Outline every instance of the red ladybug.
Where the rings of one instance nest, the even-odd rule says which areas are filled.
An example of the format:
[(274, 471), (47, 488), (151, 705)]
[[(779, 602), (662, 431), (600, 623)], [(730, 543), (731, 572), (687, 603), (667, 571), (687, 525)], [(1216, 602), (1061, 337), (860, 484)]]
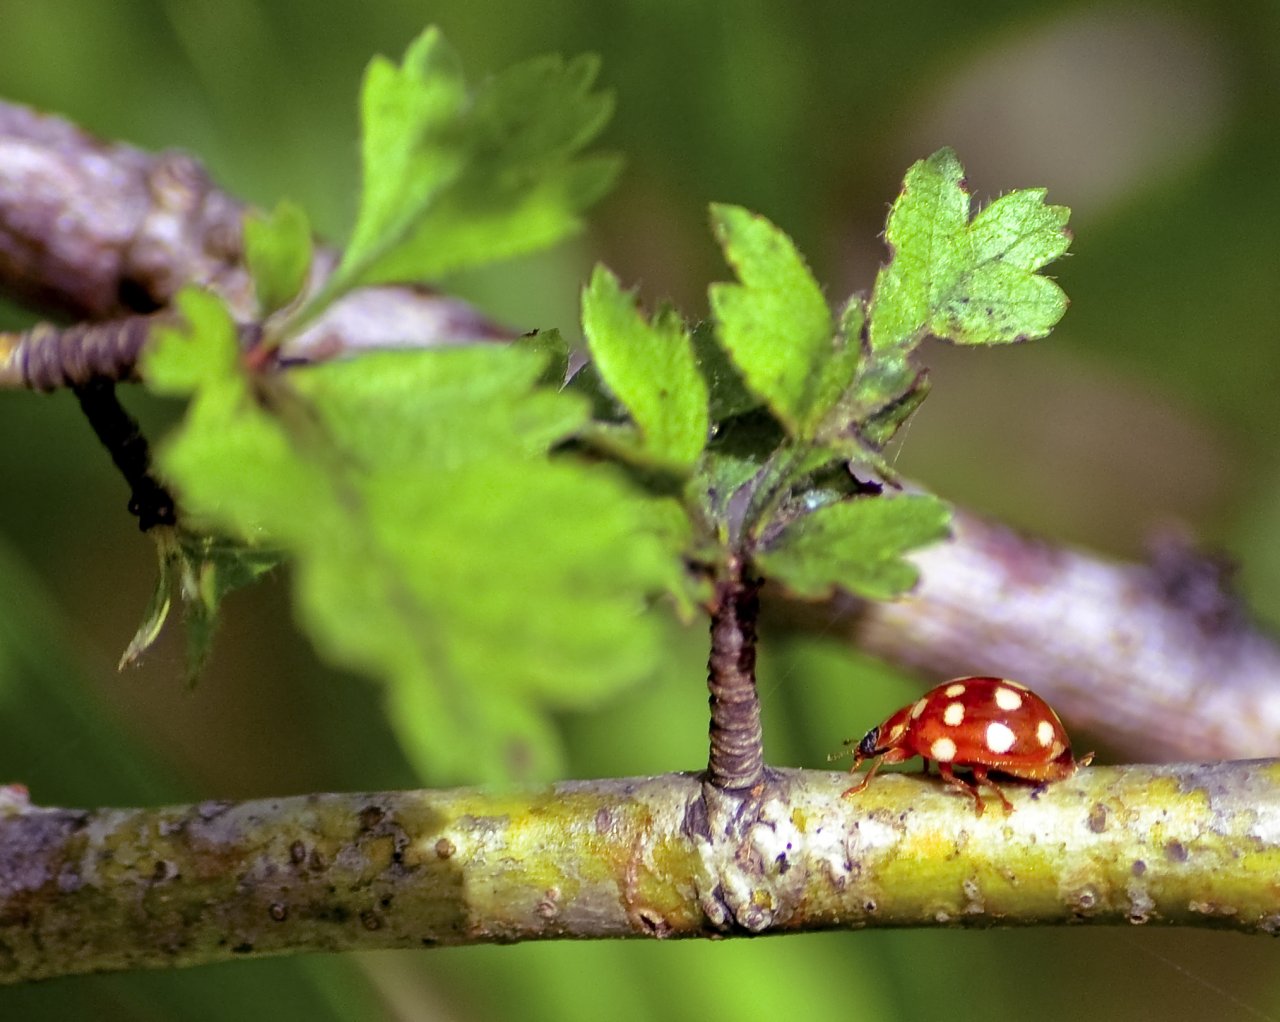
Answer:
[[(930, 760), (937, 761), (942, 779), (974, 798), (979, 816), (985, 807), (978, 786), (985, 782), (999, 797), (1007, 812), (1013, 808), (1003, 791), (988, 775), (989, 770), (1019, 780), (1042, 782), (1063, 780), (1091, 761), (1093, 753), (1073, 759), (1069, 738), (1059, 718), (1044, 701), (1020, 683), (993, 677), (965, 677), (942, 683), (868, 732), (856, 746), (851, 773), (866, 759), (877, 759), (862, 781), (842, 793), (846, 797), (864, 790), (882, 763), (899, 763), (920, 755), (927, 774)], [(954, 767), (966, 767), (972, 775), (972, 782), (954, 775)]]

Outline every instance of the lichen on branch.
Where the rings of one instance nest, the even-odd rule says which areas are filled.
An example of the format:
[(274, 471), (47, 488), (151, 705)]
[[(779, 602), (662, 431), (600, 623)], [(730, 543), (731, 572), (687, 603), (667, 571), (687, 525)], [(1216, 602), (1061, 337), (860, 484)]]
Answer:
[(1280, 935), (1280, 762), (1267, 759), (1210, 765), (1095, 767), (1045, 789), (1009, 786), (1015, 810), (975, 815), (970, 801), (931, 777), (883, 775), (855, 799), (842, 799), (847, 775), (812, 771), (771, 771), (753, 819), (738, 829), (709, 826), (704, 786), (694, 775), (574, 782), (501, 793), (470, 789), (325, 795), (144, 809), (69, 810), (9, 804), (0, 818), (0, 983), (88, 972), (192, 965), (265, 954), (437, 946), (564, 938), (705, 936), (865, 927), (1034, 925), (1067, 923), (1192, 925)]

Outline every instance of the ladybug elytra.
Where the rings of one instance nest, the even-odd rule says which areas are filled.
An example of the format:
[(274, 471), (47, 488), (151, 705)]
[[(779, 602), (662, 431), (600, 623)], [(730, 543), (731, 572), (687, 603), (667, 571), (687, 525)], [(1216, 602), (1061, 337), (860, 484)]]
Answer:
[[(846, 797), (864, 790), (882, 763), (901, 763), (917, 755), (923, 758), (926, 774), (931, 760), (937, 762), (943, 780), (974, 798), (979, 816), (985, 807), (978, 787), (984, 783), (996, 793), (1008, 813), (1014, 808), (999, 785), (988, 776), (990, 770), (1005, 777), (1041, 783), (1066, 779), (1091, 761), (1093, 753), (1074, 759), (1068, 736), (1059, 718), (1044, 700), (1019, 683), (995, 677), (965, 677), (942, 683), (868, 732), (856, 745), (851, 774), (868, 758), (876, 761), (859, 783), (842, 793)], [(954, 775), (957, 767), (967, 768), (973, 780)]]

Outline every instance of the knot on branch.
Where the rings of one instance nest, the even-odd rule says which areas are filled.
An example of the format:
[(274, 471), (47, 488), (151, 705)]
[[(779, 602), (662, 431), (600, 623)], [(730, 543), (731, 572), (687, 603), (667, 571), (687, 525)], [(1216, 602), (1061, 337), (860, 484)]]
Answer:
[(803, 903), (805, 870), (801, 864), (806, 842), (791, 813), (791, 794), (784, 776), (765, 769), (761, 784), (747, 792), (722, 790), (709, 782), (703, 784), (701, 796), (689, 803), (682, 829), (698, 851), (696, 882), (698, 902), (709, 923), (720, 932), (760, 933), (777, 927), (793, 917)]

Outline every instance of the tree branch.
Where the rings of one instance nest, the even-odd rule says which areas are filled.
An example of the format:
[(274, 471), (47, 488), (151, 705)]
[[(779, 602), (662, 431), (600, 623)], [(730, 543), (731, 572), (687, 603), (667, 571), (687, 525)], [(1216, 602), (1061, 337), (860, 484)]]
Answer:
[(708, 676), (710, 719), (710, 745), (708, 780), (713, 787), (727, 791), (746, 791), (759, 785), (764, 777), (764, 753), (759, 698), (755, 671), (760, 580), (746, 576), (742, 562), (734, 557), (725, 570), (725, 577), (716, 581), (714, 605), (711, 610), (710, 645)]
[(1236, 600), (1221, 584), (1220, 567), (1186, 549), (1166, 544), (1152, 565), (1115, 563), (1029, 537), (962, 512), (956, 512), (953, 540), (926, 549), (914, 558), (922, 573), (916, 592), (896, 602), (842, 604), (852, 641), (862, 649), (939, 677), (972, 674), (997, 674), (1025, 681), (1050, 700), (1076, 731), (1088, 731), (1138, 757), (1210, 759), (1272, 755), (1280, 749), (1280, 645), (1252, 626)]
[[(102, 142), (63, 120), (16, 104), (0, 102), (0, 288), (17, 300), (43, 312), (85, 322), (115, 320), (167, 308), (180, 287), (194, 282), (220, 294), (240, 322), (252, 322), (257, 315), (252, 283), (243, 264), (242, 221), (246, 206), (217, 188), (197, 160), (179, 153), (150, 154), (126, 145)], [(366, 287), (344, 298), (289, 344), (282, 357), (307, 360), (333, 357), (364, 348), (432, 344), (513, 336), (465, 303), (420, 287)], [(130, 377), (137, 346), (121, 345), (113, 349), (118, 360), (98, 367), (101, 375), (117, 380)], [(318, 247), (310, 289), (318, 287), (337, 264), (335, 252)], [(9, 375), (0, 374), (0, 386), (26, 385)]]
[(813, 771), (772, 772), (752, 815), (722, 829), (696, 775), (565, 783), (516, 793), (461, 790), (312, 796), (164, 808), (86, 811), (12, 806), (0, 820), (0, 981), (10, 982), (96, 971), (190, 965), (265, 954), (576, 938), (704, 936), (862, 927), (1031, 925), (1075, 922), (1191, 925), (1280, 934), (1280, 760), (1194, 766), (1091, 768), (1043, 791), (1010, 787), (1016, 811), (975, 816), (970, 801), (931, 777), (880, 776), (856, 800), (841, 799), (848, 775)]

